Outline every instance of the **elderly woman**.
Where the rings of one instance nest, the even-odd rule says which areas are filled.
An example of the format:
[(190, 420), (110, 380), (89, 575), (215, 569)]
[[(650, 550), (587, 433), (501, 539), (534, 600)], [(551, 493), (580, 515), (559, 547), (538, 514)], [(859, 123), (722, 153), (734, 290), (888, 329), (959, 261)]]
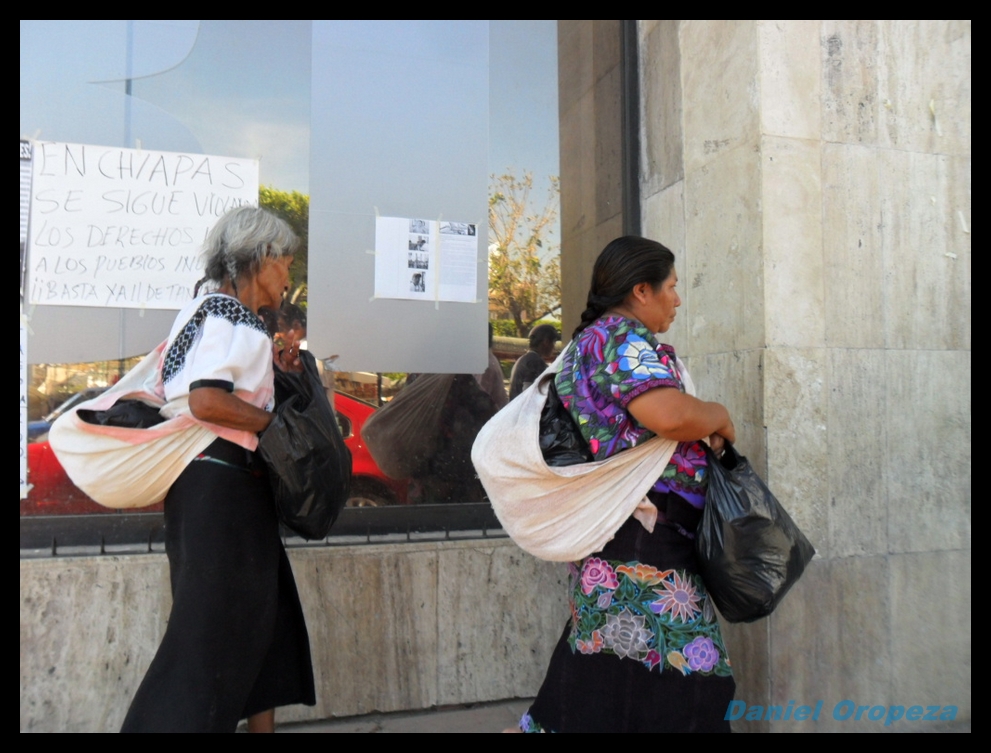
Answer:
[(635, 236), (612, 240), (596, 260), (586, 309), (554, 380), (554, 386), (597, 461), (622, 452), (656, 435), (679, 442), (675, 453), (647, 496), (656, 508), (656, 522), (641, 514), (627, 520), (603, 549), (574, 564), (570, 597), (572, 616), (554, 652), (544, 684), (520, 726), (523, 731), (730, 731), (724, 717), (735, 686), (713, 607), (696, 570), (693, 537), (704, 504), (707, 478), (703, 438), (716, 450), (735, 438), (734, 426), (724, 405), (696, 399), (685, 392), (686, 377), (672, 348), (656, 338), (670, 329), (680, 305), (673, 254), (661, 244)]
[[(249, 729), (263, 730), (274, 725), (273, 707), (295, 703), (314, 704), (314, 688), (307, 631), (290, 566), (281, 542), (275, 508), (264, 470), (254, 458), (258, 435), (272, 422), (274, 368), (299, 371), (298, 345), (291, 336), (277, 353), (258, 313), (263, 307), (277, 309), (287, 288), (296, 238), (286, 223), (261, 209), (243, 206), (222, 216), (205, 243), (206, 275), (197, 285), (196, 297), (180, 311), (168, 339), (161, 366), (161, 389), (167, 402), (161, 413), (168, 416), (186, 413), (216, 434), (216, 438), (181, 474), (165, 499), (165, 540), (170, 568), (173, 604), (165, 636), (127, 714), (122, 731), (234, 731), (240, 719), (249, 717)], [(197, 295), (203, 282), (212, 285), (213, 292)]]

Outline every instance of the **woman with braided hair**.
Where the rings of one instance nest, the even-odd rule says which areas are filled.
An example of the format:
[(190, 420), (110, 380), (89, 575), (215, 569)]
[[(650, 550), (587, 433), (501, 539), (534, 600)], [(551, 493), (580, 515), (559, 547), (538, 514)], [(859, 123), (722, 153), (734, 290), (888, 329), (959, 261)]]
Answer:
[(679, 443), (670, 461), (636, 511), (602, 549), (571, 565), (571, 617), (556, 648), (539, 694), (519, 725), (522, 731), (640, 732), (730, 731), (724, 716), (736, 688), (713, 606), (697, 573), (693, 538), (705, 501), (707, 471), (702, 439), (719, 452), (725, 440), (735, 441), (735, 428), (724, 405), (693, 398), (690, 378), (671, 346), (657, 339), (673, 324), (680, 303), (673, 253), (655, 241), (627, 235), (608, 244), (595, 263), (585, 313), (560, 362), (553, 385), (597, 461), (602, 460), (658, 435)]

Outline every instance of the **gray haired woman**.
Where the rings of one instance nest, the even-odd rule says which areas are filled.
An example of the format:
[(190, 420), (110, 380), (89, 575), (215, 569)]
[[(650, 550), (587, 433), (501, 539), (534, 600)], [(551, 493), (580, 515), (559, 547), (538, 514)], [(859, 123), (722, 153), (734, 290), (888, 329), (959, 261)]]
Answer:
[[(259, 434), (271, 423), (274, 398), (274, 368), (299, 371), (298, 344), (290, 334), (276, 350), (258, 313), (261, 308), (278, 308), (287, 289), (296, 237), (286, 223), (262, 209), (244, 206), (226, 213), (211, 230), (205, 245), (205, 277), (197, 285), (193, 300), (181, 310), (169, 336), (160, 367), (164, 416), (186, 415), (210, 429), (216, 436), (184, 470), (165, 498), (165, 541), (170, 567), (173, 604), (165, 636), (131, 704), (121, 731), (234, 731), (240, 719), (249, 718), (249, 729), (265, 730), (274, 727), (274, 707), (294, 703), (315, 704), (315, 697), (308, 636), (292, 572), (279, 536), (278, 520), (264, 470), (254, 456)], [(198, 296), (202, 284), (212, 290)]]

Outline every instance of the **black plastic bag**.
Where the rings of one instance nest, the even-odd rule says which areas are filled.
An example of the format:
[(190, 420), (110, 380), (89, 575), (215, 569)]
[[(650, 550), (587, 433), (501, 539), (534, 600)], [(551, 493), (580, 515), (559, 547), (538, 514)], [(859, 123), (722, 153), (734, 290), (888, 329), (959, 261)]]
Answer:
[(594, 457), (573, 418), (560, 399), (552, 380), (548, 386), (547, 399), (541, 413), (539, 428), (539, 445), (547, 466), (558, 467), (573, 465), (593, 461)]
[(266, 465), (280, 520), (290, 529), (307, 539), (320, 539), (326, 536), (350, 495), (351, 457), (326, 394), (313, 356), (306, 351), (300, 351), (304, 369), (301, 373), (275, 371), (277, 408), (272, 422), (260, 437), (258, 452)]
[(410, 382), (389, 402), (375, 411), (365, 422), (361, 430), (362, 437), (380, 470), (392, 479), (405, 479), (429, 474), (428, 465), (440, 450), (443, 443), (443, 426), (449, 418), (444, 413), (456, 374), (424, 374)]
[(136, 399), (126, 399), (119, 401), (107, 410), (97, 411), (86, 409), (80, 409), (76, 411), (78, 417), (86, 423), (127, 428), (149, 428), (165, 421), (158, 408)]
[(744, 458), (727, 441), (725, 453), (719, 459), (706, 444), (709, 475), (706, 503), (696, 536), (696, 548), (699, 570), (708, 591), (723, 617), (730, 622), (750, 622), (769, 615), (802, 574), (816, 550)]

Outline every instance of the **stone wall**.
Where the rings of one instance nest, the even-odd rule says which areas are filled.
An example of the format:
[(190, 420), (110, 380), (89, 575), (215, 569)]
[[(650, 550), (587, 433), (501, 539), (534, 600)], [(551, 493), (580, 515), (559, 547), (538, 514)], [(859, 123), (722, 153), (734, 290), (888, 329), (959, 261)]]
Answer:
[[(568, 616), (565, 566), (537, 561), (506, 539), (290, 549), (289, 553), (309, 628), (317, 691), (317, 707), (289, 707), (278, 712), (278, 721), (285, 722), (532, 696), (538, 690), (553, 648)], [(167, 562), (164, 554), (22, 560), (20, 564), (20, 731), (116, 732), (163, 634), (170, 605)]]
[[(738, 427), (738, 442), (817, 546), (819, 554), (805, 577), (769, 620), (727, 630), (738, 673), (738, 697), (750, 704), (852, 700), (866, 705), (956, 704), (959, 719), (970, 718), (970, 290), (970, 22), (940, 21), (641, 21), (641, 206), (645, 233), (675, 250), (683, 305), (669, 337), (686, 359), (703, 396), (727, 403)], [(852, 728), (831, 718), (817, 722), (744, 723), (737, 729), (827, 730)]]
[(623, 140), (621, 96), (621, 30), (619, 21), (568, 20), (558, 22), (561, 209), (562, 336), (566, 342), (579, 322), (585, 306), (591, 268), (598, 253), (610, 240), (623, 234), (623, 196), (621, 173)]

